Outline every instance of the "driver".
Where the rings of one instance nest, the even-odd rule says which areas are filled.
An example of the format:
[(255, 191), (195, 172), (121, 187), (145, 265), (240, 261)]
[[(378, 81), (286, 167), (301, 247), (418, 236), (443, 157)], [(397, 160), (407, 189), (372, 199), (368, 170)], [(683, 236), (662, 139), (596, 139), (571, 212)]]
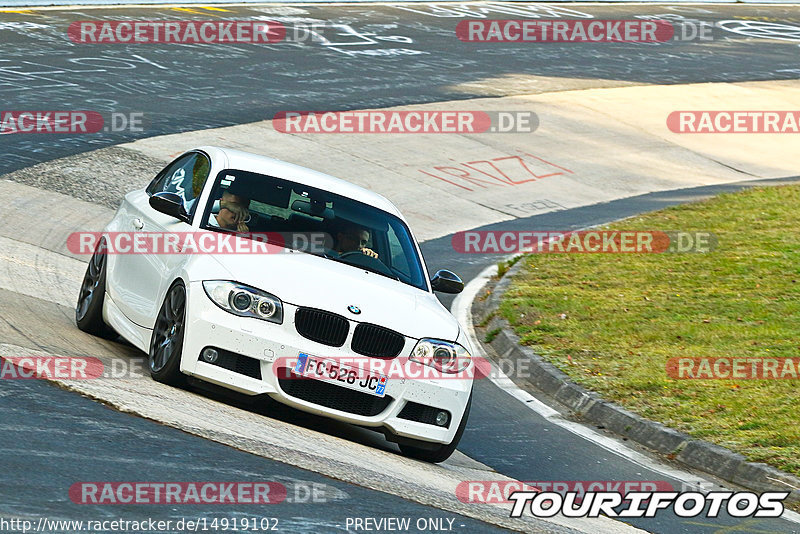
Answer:
[(370, 239), (370, 234), (368, 230), (354, 223), (347, 222), (343, 225), (336, 235), (336, 246), (334, 250), (340, 255), (350, 252), (360, 252), (372, 258), (378, 258), (378, 253), (367, 247)]

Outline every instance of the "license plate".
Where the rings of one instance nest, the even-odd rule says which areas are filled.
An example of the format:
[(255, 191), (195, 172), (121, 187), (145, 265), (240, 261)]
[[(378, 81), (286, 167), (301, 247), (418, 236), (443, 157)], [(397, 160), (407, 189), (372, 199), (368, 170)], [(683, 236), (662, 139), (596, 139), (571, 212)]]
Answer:
[(294, 374), (314, 379), (327, 381), (337, 385), (379, 397), (384, 397), (388, 380), (386, 376), (342, 364), (332, 359), (322, 358), (300, 353), (296, 364), (292, 370)]

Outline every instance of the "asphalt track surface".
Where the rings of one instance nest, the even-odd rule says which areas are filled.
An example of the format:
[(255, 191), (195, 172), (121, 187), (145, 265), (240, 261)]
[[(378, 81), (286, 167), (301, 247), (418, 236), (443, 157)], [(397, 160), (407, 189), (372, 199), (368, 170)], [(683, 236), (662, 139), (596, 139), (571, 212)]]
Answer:
[[(0, 92), (4, 110), (78, 109), (145, 114), (144, 132), (105, 132), (90, 136), (0, 135), (0, 174), (68, 155), (145, 137), (261, 120), (287, 109), (355, 109), (488, 96), (634, 84), (791, 79), (799, 74), (797, 41), (752, 39), (715, 27), (713, 43), (671, 44), (666, 47), (564, 46), (467, 45), (451, 39), (458, 17), (432, 17), (430, 8), (379, 6), (305, 7), (231, 7), (223, 14), (197, 8), (189, 12), (164, 8), (0, 13)], [(77, 480), (174, 479), (268, 479), (324, 483), (342, 498), (311, 505), (299, 503), (264, 511), (155, 507), (135, 515), (168, 518), (197, 514), (277, 516), (294, 531), (336, 531), (346, 516), (450, 517), (466, 531), (487, 531), (488, 525), (243, 453), (157, 424), (114, 411), (76, 395), (36, 381), (4, 382), (0, 389), (2, 468), (0, 512), (1, 517), (29, 515), (79, 519), (92, 514), (111, 518), (124, 512), (120, 507), (92, 507), (91, 513), (65, 499), (64, 489)], [(459, 450), (499, 472), (523, 480), (669, 480), (553, 426), (488, 382), (476, 382), (478, 399)], [(326, 46), (316, 43), (218, 47), (203, 45), (75, 45), (65, 38), (66, 26), (75, 19), (203, 19), (215, 18), (291, 17), (348, 24), (347, 41), (365, 43)], [(535, 5), (534, 12), (568, 16), (567, 9), (609, 19), (669, 13), (710, 21), (766, 18), (791, 25), (800, 19), (798, 9), (745, 6), (582, 6), (549, 8)], [(727, 189), (721, 186), (672, 194), (655, 194), (594, 206), (539, 215), (520, 222), (533, 228), (561, 230), (597, 224), (690, 198), (697, 198)], [(67, 341), (44, 338), (42, 332), (71, 329), (71, 309), (33, 299), (22, 306), (16, 320), (0, 325), (3, 341), (51, 351), (81, 345), (78, 333)], [(631, 522), (653, 532), (793, 532), (798, 526), (785, 521), (685, 520), (661, 514), (657, 519)], [(497, 257), (457, 257), (446, 237), (422, 244), (430, 268), (450, 267), (469, 280)], [(392, 446), (345, 428), (324, 429), (320, 421), (289, 411), (279, 417), (357, 441), (375, 440), (376, 447)], [(509, 85), (502, 76), (522, 73), (532, 78), (529, 84)], [(16, 295), (0, 292), (3, 307), (17, 306)], [(494, 12), (491, 18), (513, 18)], [(118, 344), (120, 353), (133, 352)]]
[[(143, 113), (143, 132), (105, 132), (95, 135), (7, 135), (0, 146), (0, 174), (36, 163), (138, 138), (271, 119), (278, 111), (359, 109), (490, 96), (533, 93), (591, 87), (613, 87), (635, 84), (672, 84), (797, 78), (800, 71), (797, 61), (800, 15), (795, 8), (746, 6), (616, 6), (544, 5), (468, 6), (456, 11), (495, 18), (579, 18), (587, 13), (602, 19), (632, 19), (637, 16), (657, 15), (724, 24), (713, 29), (714, 41), (674, 42), (659, 45), (615, 43), (537, 44), (464, 43), (452, 37), (457, 23), (470, 17), (444, 12), (439, 8), (415, 4), (403, 6), (262, 6), (225, 7), (223, 11), (199, 8), (105, 9), (1, 13), (0, 99), (4, 110), (37, 110), (86, 109), (103, 113), (108, 122), (110, 113)], [(324, 30), (325, 42), (285, 42), (268, 45), (80, 44), (71, 42), (65, 35), (70, 22), (86, 20), (175, 20), (254, 19), (275, 19), (289, 27), (318, 23), (341, 24), (331, 31)], [(751, 38), (732, 30), (764, 34), (764, 28), (743, 29), (745, 18), (752, 24), (779, 24), (787, 28), (772, 31), (780, 40)]]
[[(118, 412), (83, 397), (40, 381), (15, 381), (3, 386), (0, 405), (3, 415), (2, 423), (3, 477), (0, 486), (3, 502), (0, 517), (44, 517), (49, 519), (112, 520), (121, 518), (140, 521), (146, 518), (176, 523), (182, 519), (197, 521), (203, 519), (210, 525), (214, 519), (258, 521), (259, 525), (277, 526), (277, 531), (306, 533), (344, 531), (348, 517), (393, 517), (430, 518), (452, 526), (453, 532), (508, 532), (503, 529), (380, 492), (373, 491), (278, 462), (274, 462), (143, 419)], [(279, 482), (287, 488), (287, 501), (269, 505), (151, 505), (143, 512), (141, 505), (86, 506), (65, 500), (65, 490), (77, 481), (109, 480), (122, 481), (154, 481), (153, 476), (160, 481), (204, 481)], [(176, 528), (167, 532), (184, 532)]]

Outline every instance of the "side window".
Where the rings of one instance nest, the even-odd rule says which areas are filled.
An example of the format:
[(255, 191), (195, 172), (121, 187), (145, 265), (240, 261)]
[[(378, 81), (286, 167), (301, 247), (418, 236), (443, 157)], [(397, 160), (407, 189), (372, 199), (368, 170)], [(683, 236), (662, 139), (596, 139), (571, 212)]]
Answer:
[(390, 224), (387, 234), (390, 252), (392, 257), (391, 266), (397, 271), (410, 279), (411, 277), (411, 271), (406, 254), (400, 241), (393, 228)]
[(158, 192), (169, 192), (176, 193), (182, 197), (187, 211), (192, 215), (195, 208), (196, 200), (199, 196), (208, 177), (210, 169), (210, 162), (204, 154), (194, 152), (182, 156), (170, 164), (156, 176), (147, 189), (148, 194), (152, 195)]

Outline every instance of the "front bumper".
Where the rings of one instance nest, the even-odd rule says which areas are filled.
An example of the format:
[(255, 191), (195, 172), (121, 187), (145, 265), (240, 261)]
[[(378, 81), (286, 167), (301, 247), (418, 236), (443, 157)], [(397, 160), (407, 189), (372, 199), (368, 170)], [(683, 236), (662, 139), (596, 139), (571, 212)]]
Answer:
[[(472, 378), (435, 379), (410, 377), (389, 379), (385, 391), (386, 401), (364, 393), (355, 392), (326, 380), (280, 380), (280, 370), (303, 353), (322, 358), (343, 359), (359, 356), (349, 350), (354, 328), (352, 324), (343, 347), (333, 347), (315, 342), (298, 334), (294, 324), (296, 306), (284, 302), (284, 317), (281, 325), (256, 319), (236, 316), (217, 307), (206, 295), (201, 282), (192, 282), (187, 289), (187, 313), (181, 371), (197, 378), (249, 395), (267, 394), (278, 401), (302, 410), (353, 424), (371, 427), (384, 427), (397, 436), (444, 444), (452, 442), (464, 412), (472, 387)], [(245, 372), (231, 365), (231, 369), (198, 360), (205, 347), (213, 347), (255, 360), (254, 364), (261, 373), (254, 373), (251, 364)], [(403, 412), (409, 402), (450, 412), (449, 426), (445, 427), (409, 419), (410, 408)], [(404, 363), (417, 340), (406, 337), (404, 347), (397, 359)], [(365, 401), (372, 405), (364, 407)]]

